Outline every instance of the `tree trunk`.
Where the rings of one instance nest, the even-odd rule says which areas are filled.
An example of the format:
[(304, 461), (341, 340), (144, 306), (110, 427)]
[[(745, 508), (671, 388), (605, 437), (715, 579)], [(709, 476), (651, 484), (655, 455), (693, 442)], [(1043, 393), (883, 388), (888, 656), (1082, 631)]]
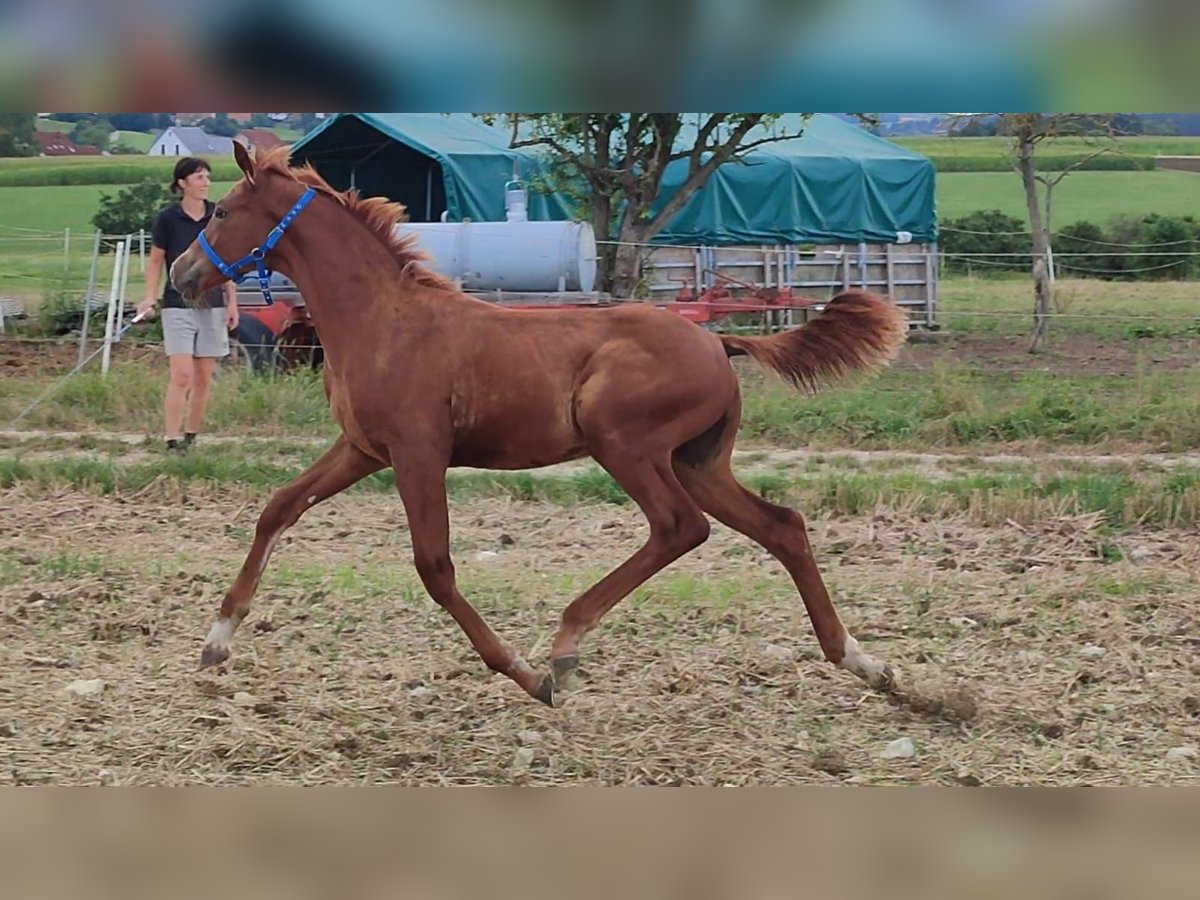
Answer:
[(626, 229), (619, 237), (620, 242), (615, 249), (609, 281), (609, 289), (614, 299), (631, 299), (635, 297), (641, 277), (641, 265), (646, 248), (641, 245), (647, 237), (640, 230)]
[(596, 289), (602, 291), (612, 291), (612, 275), (616, 270), (616, 253), (617, 247), (611, 236), (612, 228), (610, 201), (608, 197), (595, 197), (592, 202), (592, 226), (597, 246), (597, 262)]
[(1045, 224), (1042, 218), (1038, 199), (1035, 161), (1034, 157), (1035, 143), (1031, 140), (1023, 137), (1018, 140), (1017, 160), (1025, 191), (1032, 241), (1034, 292), (1034, 326), (1029, 352), (1036, 353), (1043, 349), (1050, 305), (1050, 292), (1048, 262), (1049, 238)]

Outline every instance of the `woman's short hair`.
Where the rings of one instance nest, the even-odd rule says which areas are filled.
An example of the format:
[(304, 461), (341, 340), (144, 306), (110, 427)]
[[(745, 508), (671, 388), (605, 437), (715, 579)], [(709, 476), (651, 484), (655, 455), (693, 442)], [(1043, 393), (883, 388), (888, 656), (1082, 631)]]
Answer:
[(206, 160), (194, 157), (184, 157), (179, 160), (175, 166), (172, 180), (169, 186), (172, 193), (177, 194), (181, 192), (178, 182), (187, 178), (201, 170), (211, 173), (211, 166)]

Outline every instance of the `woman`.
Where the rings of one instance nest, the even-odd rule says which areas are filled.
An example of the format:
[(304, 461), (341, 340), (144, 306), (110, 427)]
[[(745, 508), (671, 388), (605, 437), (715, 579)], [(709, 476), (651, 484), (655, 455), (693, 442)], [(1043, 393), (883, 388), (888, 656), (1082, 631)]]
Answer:
[[(230, 281), (208, 293), (204, 308), (190, 309), (168, 279), (162, 293), (164, 348), (169, 360), (169, 379), (164, 405), (166, 449), (170, 452), (184, 452), (192, 443), (201, 427), (208, 401), (216, 361), (229, 353), (228, 332), (239, 324), (235, 288)], [(154, 221), (152, 232), (152, 248), (147, 266), (145, 296), (136, 309), (143, 317), (152, 317), (161, 280), (174, 262), (193, 242), (209, 220), (215, 205), (207, 199), (212, 170), (205, 160), (186, 156), (176, 164), (170, 188), (180, 201), (161, 210)], [(184, 430), (185, 411), (187, 426)]]

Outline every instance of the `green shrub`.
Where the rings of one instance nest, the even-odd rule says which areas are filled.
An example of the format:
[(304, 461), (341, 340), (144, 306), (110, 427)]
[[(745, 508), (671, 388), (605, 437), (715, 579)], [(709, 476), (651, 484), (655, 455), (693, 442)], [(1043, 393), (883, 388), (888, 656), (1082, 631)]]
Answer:
[(981, 274), (1003, 271), (1029, 271), (1031, 266), (1030, 243), (1026, 224), (1019, 219), (993, 209), (980, 211), (941, 223), (939, 241), (947, 271)]
[[(92, 224), (106, 235), (135, 234), (141, 230), (151, 231), (155, 214), (165, 206), (172, 202), (172, 195), (162, 183), (147, 180), (141, 183), (121, 190), (114, 196), (102, 192), (99, 208), (92, 218)], [(109, 248), (102, 243), (102, 251)]]

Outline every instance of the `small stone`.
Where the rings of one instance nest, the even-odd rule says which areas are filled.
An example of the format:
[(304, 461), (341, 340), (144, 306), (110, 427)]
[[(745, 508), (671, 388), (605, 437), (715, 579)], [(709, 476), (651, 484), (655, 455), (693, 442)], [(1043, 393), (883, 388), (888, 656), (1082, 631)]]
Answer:
[(1168, 750), (1166, 754), (1167, 761), (1174, 762), (1195, 759), (1200, 753), (1195, 745), (1182, 745)]
[(512, 546), (515, 544), (515, 540), (508, 533), (502, 533), (498, 539), (501, 546)]
[(517, 750), (514, 756), (513, 764), (513, 768), (520, 770), (529, 768), (533, 761), (535, 754), (533, 749), (528, 747), (522, 747)]
[(972, 618), (965, 616), (954, 616), (949, 618), (949, 623), (955, 626), (965, 628), (972, 628), (977, 627), (978, 623)]
[(259, 701), (254, 695), (240, 690), (233, 695), (232, 700), (236, 705), (244, 707), (254, 707)]
[(534, 731), (522, 731), (518, 733), (518, 739), (521, 745), (526, 747), (540, 744), (542, 741), (542, 735)]
[(34, 565), (37, 563), (37, 559), (30, 555), (26, 554), (19, 557), (18, 562), (23, 565)]
[(1079, 650), (1079, 655), (1089, 658), (1099, 658), (1104, 656), (1107, 652), (1104, 648), (1097, 645), (1092, 645), (1088, 644)]
[(113, 772), (107, 769), (101, 769), (98, 774), (98, 781), (101, 786), (113, 786), (116, 782), (116, 778)]
[(1153, 556), (1153, 551), (1144, 546), (1137, 546), (1128, 553), (1128, 557), (1131, 561), (1138, 562), (1144, 561)]
[(768, 659), (778, 662), (785, 663), (789, 663), (794, 661), (796, 657), (796, 652), (793, 648), (776, 644), (768, 644), (763, 647), (763, 655)]
[(7, 723), (2, 723), (0, 726), (0, 738), (11, 738), (16, 736), (16, 732), (13, 726)]
[(433, 692), (430, 688), (423, 686), (418, 686), (409, 692), (410, 699), (418, 703), (427, 703), (433, 698)]
[(485, 561), (493, 559), (499, 556), (498, 552), (487, 550), (477, 551), (474, 557), (474, 561)]
[(902, 737), (888, 743), (878, 756), (883, 759), (905, 759), (914, 757), (916, 753), (915, 747), (911, 739), (907, 737)]
[(812, 767), (817, 770), (833, 775), (843, 774), (849, 770), (847, 762), (843, 754), (839, 751), (830, 749), (821, 751), (814, 756)]
[(101, 679), (93, 679), (89, 680), (75, 680), (66, 687), (67, 691), (80, 696), (94, 696), (100, 694), (106, 687), (105, 682)]

